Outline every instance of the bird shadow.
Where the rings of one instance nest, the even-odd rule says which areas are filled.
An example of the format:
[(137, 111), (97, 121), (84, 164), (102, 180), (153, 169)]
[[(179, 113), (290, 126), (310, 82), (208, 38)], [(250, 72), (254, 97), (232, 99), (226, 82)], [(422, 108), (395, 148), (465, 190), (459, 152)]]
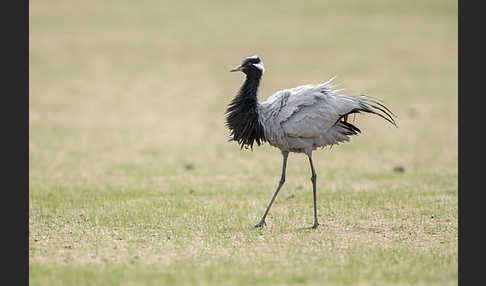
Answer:
[[(284, 233), (303, 232), (308, 232), (317, 231), (315, 232), (322, 230), (325, 226), (320, 224), (319, 227), (316, 228), (312, 226), (306, 227), (291, 228), (283, 231)], [(272, 227), (268, 228), (266, 227), (268, 226), (256, 227), (252, 226), (251, 229), (259, 231), (272, 230), (274, 229)]]
[(294, 230), (299, 231), (316, 231), (320, 228), (316, 228), (311, 226), (312, 227), (303, 227), (297, 228)]

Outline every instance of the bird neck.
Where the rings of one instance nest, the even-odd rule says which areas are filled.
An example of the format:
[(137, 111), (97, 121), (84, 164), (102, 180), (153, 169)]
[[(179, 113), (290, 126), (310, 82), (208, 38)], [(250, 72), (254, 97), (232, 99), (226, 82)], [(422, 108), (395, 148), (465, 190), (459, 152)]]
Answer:
[(255, 77), (247, 76), (245, 81), (240, 90), (237, 96), (247, 98), (248, 100), (253, 99), (257, 102), (258, 102), (257, 95), (258, 88), (260, 83), (260, 77)]
[(260, 77), (247, 77), (246, 80), (235, 97), (228, 106), (226, 113), (226, 124), (230, 131), (230, 141), (237, 141), (241, 148), (252, 148), (255, 141), (259, 145), (266, 141), (263, 127), (259, 119), (257, 93), (260, 81)]

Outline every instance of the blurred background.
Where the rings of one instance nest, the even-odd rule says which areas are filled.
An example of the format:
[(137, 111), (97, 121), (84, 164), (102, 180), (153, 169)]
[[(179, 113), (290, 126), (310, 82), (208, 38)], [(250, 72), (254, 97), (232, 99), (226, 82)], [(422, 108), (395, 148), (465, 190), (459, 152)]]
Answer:
[[(102, 225), (103, 219), (126, 211), (139, 212), (147, 211), (147, 215), (127, 219), (126, 223), (139, 219), (158, 228), (172, 225), (172, 213), (153, 217), (148, 211), (162, 211), (158, 206), (149, 207), (147, 198), (191, 204), (189, 209), (224, 202), (243, 225), (255, 223), (267, 203), (280, 175), (281, 157), (278, 150), (266, 144), (251, 151), (241, 151), (235, 142), (227, 142), (229, 133), (224, 124), (224, 111), (244, 80), (243, 74), (227, 72), (245, 57), (258, 54), (266, 68), (259, 91), (259, 99), (263, 101), (276, 91), (304, 84), (325, 82), (332, 76), (352, 93), (366, 94), (379, 99), (397, 115), (398, 129), (376, 116), (356, 115), (356, 124), (363, 132), (348, 143), (315, 153), (314, 159), (318, 172), (321, 198), (336, 193), (365, 196), (358, 191), (383, 186), (396, 191), (397, 201), (390, 202), (392, 210), (404, 205), (402, 195), (431, 199), (410, 205), (412, 214), (428, 213), (428, 207), (441, 209), (454, 226), (447, 235), (454, 237), (457, 185), (457, 98), (458, 56), (457, 1), (443, 0), (420, 1), (356, 0), (332, 1), (188, 1), (122, 0), (86, 1), (34, 0), (29, 3), (30, 23), (29, 46), (29, 95), (30, 262), (40, 265), (66, 258), (58, 251), (72, 237), (45, 227), (64, 223), (53, 219), (54, 215), (77, 218), (83, 213)], [(311, 219), (310, 171), (305, 156), (290, 155), (286, 187), (290, 190), (301, 188), (293, 202), (302, 204), (294, 217)], [(54, 236), (40, 247), (33, 238), (54, 234), (66, 240), (57, 243)], [(322, 216), (330, 216), (341, 208), (328, 208), (322, 205)], [(232, 217), (205, 209), (212, 219)], [(290, 221), (284, 208), (280, 213), (282, 221)], [(353, 221), (356, 210), (351, 209), (346, 218)], [(93, 260), (82, 250), (75, 256)], [(110, 211), (102, 208), (101, 204), (110, 206)], [(303, 227), (304, 221), (292, 221)], [(100, 240), (98, 236), (86, 244)], [(451, 250), (458, 245), (453, 240)]]
[[(192, 1), (85, 1), (81, 2), (48, 0), (30, 2), (30, 112), (31, 142), (38, 142), (36, 136), (52, 132), (51, 128), (66, 129), (88, 134), (102, 128), (140, 140), (163, 143), (192, 143), (211, 144), (223, 142), (228, 136), (223, 124), (225, 108), (242, 83), (242, 75), (228, 73), (229, 69), (240, 63), (243, 57), (257, 54), (262, 57), (267, 69), (260, 92), (260, 99), (264, 100), (277, 90), (308, 83), (319, 83), (337, 74), (337, 80), (354, 92), (363, 93), (384, 100), (399, 117), (400, 131), (384, 128), (376, 134), (391, 133), (405, 140), (404, 132), (417, 132), (417, 128), (407, 129), (410, 117), (419, 124), (427, 124), (419, 118), (435, 111), (453, 119), (444, 135), (454, 139), (457, 99), (457, 1), (302, 1), (213, 1), (196, 3)], [(109, 141), (109, 134), (98, 134)], [(438, 117), (432, 128), (437, 128)]]

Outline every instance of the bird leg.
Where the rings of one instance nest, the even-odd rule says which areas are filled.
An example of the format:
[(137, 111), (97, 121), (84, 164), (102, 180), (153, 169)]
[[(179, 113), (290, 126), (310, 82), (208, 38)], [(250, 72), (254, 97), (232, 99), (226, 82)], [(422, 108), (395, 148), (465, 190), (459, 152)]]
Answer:
[(314, 168), (312, 160), (312, 155), (310, 154), (308, 154), (308, 156), (311, 168), (312, 174), (311, 180), (313, 185), (313, 192), (314, 210), (314, 223), (312, 227), (313, 229), (317, 228), (319, 224), (318, 222), (317, 215), (316, 196), (316, 179), (317, 175)]
[(285, 182), (286, 167), (287, 163), (287, 159), (289, 152), (285, 151), (282, 151), (283, 159), (283, 164), (281, 178), (279, 182), (279, 184), (269, 204), (267, 207), (265, 212), (259, 223), (254, 226), (257, 227), (261, 227), (264, 225), (266, 225), (265, 220), (266, 217), (278, 193), (280, 189)]

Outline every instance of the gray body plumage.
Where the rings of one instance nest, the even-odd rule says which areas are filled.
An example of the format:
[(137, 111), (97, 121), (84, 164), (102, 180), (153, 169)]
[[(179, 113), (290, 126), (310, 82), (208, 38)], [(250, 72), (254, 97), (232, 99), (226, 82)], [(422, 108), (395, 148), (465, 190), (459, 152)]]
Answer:
[(313, 85), (304, 85), (276, 92), (265, 101), (258, 104), (259, 119), (264, 129), (266, 138), (270, 144), (284, 151), (309, 154), (317, 148), (337, 144), (344, 141), (349, 141), (349, 136), (356, 134), (359, 130), (353, 132), (348, 125), (341, 124), (340, 119), (347, 114), (360, 109), (371, 109), (372, 106), (376, 106), (377, 102), (365, 96), (358, 96), (343, 94), (338, 90), (334, 89), (331, 83), (334, 78), (324, 83)]

